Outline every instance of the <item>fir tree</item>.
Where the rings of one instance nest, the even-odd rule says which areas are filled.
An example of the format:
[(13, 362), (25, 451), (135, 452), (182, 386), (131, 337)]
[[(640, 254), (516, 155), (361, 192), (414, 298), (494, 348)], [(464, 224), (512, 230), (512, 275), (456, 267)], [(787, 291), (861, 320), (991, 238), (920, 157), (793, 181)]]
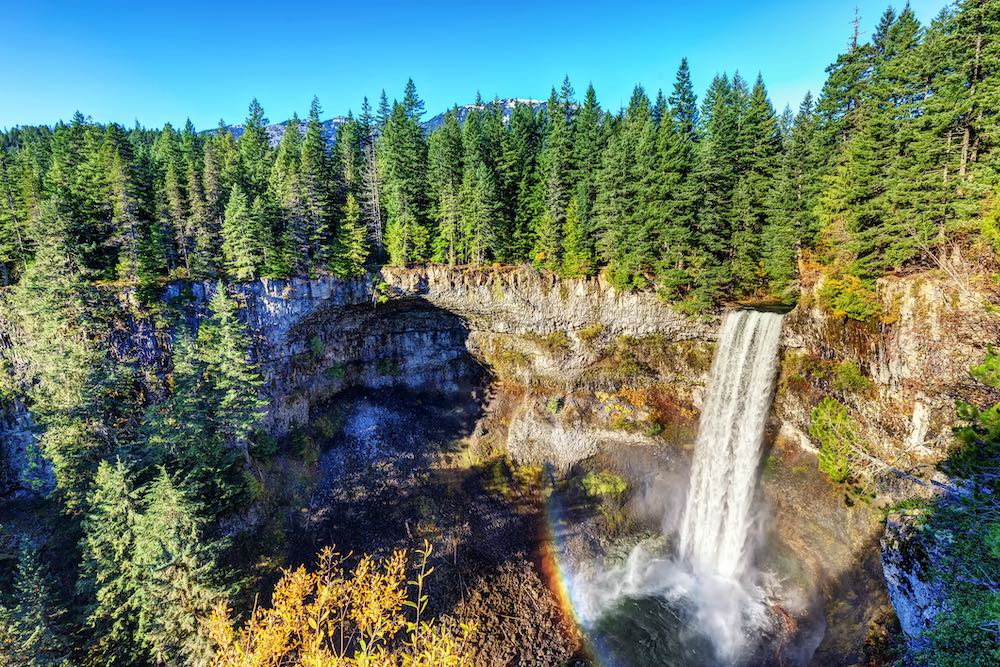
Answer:
[(348, 194), (342, 222), (338, 229), (335, 245), (335, 250), (332, 269), (335, 274), (342, 277), (350, 277), (363, 276), (365, 272), (365, 266), (369, 253), (366, 229), (361, 219), (361, 210), (353, 194)]
[(14, 591), (10, 600), (0, 602), (0, 656), (6, 664), (30, 667), (50, 667), (69, 664), (69, 653), (61, 618), (66, 613), (55, 600), (52, 581), (47, 568), (41, 561), (38, 550), (25, 538), (21, 543), (18, 557)]
[(92, 490), (87, 494), (88, 512), (82, 524), (83, 536), (81, 543), (82, 560), (77, 589), (87, 600), (87, 625), (93, 630), (93, 639), (87, 653), (101, 664), (131, 664), (139, 659), (134, 641), (137, 633), (135, 597), (140, 575), (133, 558), (136, 522), (139, 511), (139, 499), (126, 464), (119, 460), (112, 464), (102, 461), (97, 469)]
[(203, 663), (211, 656), (211, 645), (208, 638), (207, 621), (214, 605), (222, 599), (224, 593), (215, 582), (215, 560), (217, 547), (205, 537), (197, 507), (174, 482), (165, 470), (161, 470), (144, 494), (145, 511), (135, 521), (135, 537), (134, 560), (141, 574), (134, 600), (138, 610), (136, 617), (139, 638), (157, 664), (177, 665)]
[(249, 280), (259, 275), (263, 264), (263, 252), (260, 225), (249, 205), (245, 194), (239, 185), (234, 185), (227, 204), (222, 229), (222, 252), (229, 275), (237, 280)]
[(240, 452), (249, 463), (248, 445), (250, 436), (262, 416), (266, 402), (258, 396), (263, 383), (256, 365), (250, 359), (250, 340), (247, 335), (245, 326), (236, 316), (236, 305), (220, 281), (209, 304), (213, 316), (201, 326), (198, 333), (198, 345), (200, 354), (206, 366), (205, 376), (213, 391), (216, 408), (213, 415), (216, 430), (228, 447)]
[[(317, 98), (313, 98), (311, 105), (301, 151), (300, 180), (302, 208), (312, 267), (324, 266), (327, 261), (327, 248), (329, 240), (331, 193), (329, 158), (327, 154), (327, 139), (320, 117), (320, 106)], [(349, 191), (356, 191), (359, 187), (360, 149), (356, 139), (348, 131), (345, 135), (345, 144), (352, 152), (344, 156), (343, 169), (350, 167), (350, 172), (345, 172), (348, 178), (347, 185)], [(348, 127), (354, 128), (349, 122)]]

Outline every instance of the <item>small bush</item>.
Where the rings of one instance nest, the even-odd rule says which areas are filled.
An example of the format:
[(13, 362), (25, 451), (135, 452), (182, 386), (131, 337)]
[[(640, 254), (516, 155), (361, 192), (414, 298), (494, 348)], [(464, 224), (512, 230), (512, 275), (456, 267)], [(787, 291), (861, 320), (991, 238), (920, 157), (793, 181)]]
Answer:
[(831, 312), (836, 317), (841, 319), (847, 318), (863, 322), (869, 321), (880, 316), (881, 312), (881, 305), (877, 294), (857, 277), (848, 275), (840, 279), (828, 278), (823, 282), (819, 290), (818, 295), (820, 305)]
[(540, 347), (547, 352), (551, 354), (564, 352), (571, 347), (571, 342), (565, 332), (561, 331), (556, 331), (545, 336), (533, 335), (527, 336)]
[(863, 375), (858, 365), (851, 361), (843, 361), (835, 367), (832, 384), (834, 388), (842, 392), (857, 393), (864, 392), (870, 387), (871, 383), (869, 379)]
[(819, 444), (818, 466), (835, 483), (846, 483), (852, 476), (850, 463), (852, 447), (856, 446), (859, 438), (854, 420), (849, 415), (846, 407), (831, 397), (824, 397), (811, 413), (809, 433)]
[(605, 328), (602, 323), (595, 323), (585, 327), (577, 332), (577, 335), (580, 340), (586, 342), (590, 342), (601, 334), (602, 334)]
[(251, 437), (249, 445), (250, 455), (257, 459), (265, 459), (274, 455), (278, 450), (278, 441), (272, 435), (261, 429), (256, 431)]
[(336, 363), (326, 369), (324, 373), (328, 380), (335, 381), (343, 379), (346, 374), (346, 369), (342, 363)]
[(592, 498), (611, 495), (621, 495), (627, 490), (628, 486), (625, 480), (615, 473), (608, 471), (589, 471), (581, 481), (581, 485), (588, 496)]
[(653, 422), (648, 423), (645, 430), (646, 435), (650, 437), (654, 437), (658, 436), (663, 433), (664, 427), (661, 423), (656, 421), (651, 421)]
[(546, 410), (552, 414), (557, 414), (560, 410), (562, 406), (562, 399), (558, 397), (549, 397), (546, 403)]
[(343, 419), (336, 415), (324, 414), (315, 419), (313, 424), (317, 432), (325, 439), (329, 439), (335, 436), (340, 430), (343, 424)]
[(321, 359), (325, 351), (325, 346), (322, 340), (318, 335), (314, 335), (309, 342), (309, 346), (310, 352), (315, 360)]

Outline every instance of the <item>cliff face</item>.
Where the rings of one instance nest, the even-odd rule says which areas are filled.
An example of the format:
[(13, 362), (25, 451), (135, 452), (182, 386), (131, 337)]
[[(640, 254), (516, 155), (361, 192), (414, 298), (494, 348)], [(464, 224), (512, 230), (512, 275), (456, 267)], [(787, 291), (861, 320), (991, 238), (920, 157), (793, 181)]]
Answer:
[[(453, 389), (484, 371), (501, 380), (573, 394), (585, 391), (664, 387), (683, 406), (698, 408), (719, 320), (689, 318), (670, 309), (650, 292), (620, 293), (598, 279), (563, 280), (525, 267), (509, 269), (458, 269), (434, 266), (413, 269), (385, 268), (377, 279), (260, 281), (236, 287), (255, 336), (272, 404), (270, 423), (277, 433), (308, 417), (308, 407), (349, 385), (382, 386), (395, 383)], [(809, 299), (786, 316), (783, 338), (783, 372), (774, 407), (774, 422), (781, 434), (806, 450), (815, 450), (808, 433), (811, 410), (823, 396), (831, 395), (846, 405), (870, 455), (904, 469), (939, 461), (950, 440), (956, 399), (980, 399), (967, 368), (983, 358), (987, 343), (1000, 337), (1000, 320), (943, 277), (925, 274), (881, 281), (878, 290), (883, 319), (871, 324), (836, 318)], [(196, 292), (196, 310), (201, 309), (207, 286)], [(856, 369), (858, 376), (841, 377), (845, 364)], [(572, 460), (556, 447), (548, 453), (561, 460)]]
[[(713, 349), (718, 318), (690, 318), (673, 311), (650, 292), (620, 293), (599, 279), (564, 280), (526, 267), (479, 269), (434, 267), (382, 269), (378, 277), (263, 280), (232, 286), (252, 331), (271, 404), (266, 426), (278, 436), (308, 419), (309, 408), (349, 386), (377, 387), (398, 384), (449, 391), (479, 381), (486, 373), (498, 380), (536, 389), (513, 413), (509, 434), (514, 455), (527, 459), (545, 459), (566, 464), (598, 452), (601, 439), (642, 438), (633, 426), (660, 428), (695, 420)], [(999, 320), (943, 277), (927, 274), (885, 280), (878, 286), (883, 320), (873, 324), (835, 318), (808, 298), (785, 317), (783, 370), (772, 414), (781, 437), (806, 450), (815, 451), (808, 433), (811, 410), (823, 396), (831, 395), (846, 405), (870, 454), (903, 469), (939, 460), (949, 441), (956, 399), (979, 399), (966, 369), (982, 358), (987, 343), (1000, 337)], [(107, 335), (113, 353), (161, 374), (169, 366), (170, 330), (124, 308)], [(176, 283), (165, 289), (164, 301), (195, 325), (206, 313), (213, 285)], [(17, 443), (7, 461), (23, 459), (25, 422), (11, 410), (4, 432)], [(859, 370), (861, 379), (846, 387), (838, 379), (838, 366), (846, 362)], [(574, 409), (565, 412), (543, 409), (553, 395)], [(621, 391), (638, 390), (633, 402)]]

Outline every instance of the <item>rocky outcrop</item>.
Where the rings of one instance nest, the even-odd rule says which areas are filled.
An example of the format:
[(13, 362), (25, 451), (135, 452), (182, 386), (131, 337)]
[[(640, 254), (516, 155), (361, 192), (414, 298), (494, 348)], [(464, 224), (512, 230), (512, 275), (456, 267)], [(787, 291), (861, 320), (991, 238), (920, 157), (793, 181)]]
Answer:
[[(611, 357), (632, 360), (633, 352), (621, 349), (623, 343), (648, 347), (653, 337), (665, 356), (673, 356), (672, 368), (624, 368), (625, 375), (642, 382), (676, 380), (680, 386), (692, 384), (686, 379), (704, 372), (691, 370), (691, 358), (706, 366), (705, 343), (714, 339), (714, 324), (684, 316), (666, 306), (651, 292), (620, 293), (599, 279), (563, 279), (528, 267), (481, 269), (432, 266), (415, 268), (384, 268), (379, 274), (346, 281), (327, 276), (318, 279), (262, 280), (233, 286), (255, 338), (255, 350), (265, 377), (270, 403), (268, 425), (278, 436), (308, 419), (309, 408), (349, 386), (377, 387), (398, 384), (453, 390), (487, 373), (527, 384), (596, 385), (624, 369), (599, 367)], [(177, 284), (169, 286), (164, 299), (194, 313), (193, 322), (204, 314), (214, 286)]]
[[(969, 374), (969, 367), (983, 360), (988, 345), (1000, 338), (1000, 316), (985, 307), (983, 294), (960, 288), (951, 278), (931, 272), (903, 277), (887, 277), (876, 285), (881, 316), (868, 323), (837, 317), (818, 305), (815, 291), (805, 296), (799, 306), (786, 317), (783, 370), (773, 411), (784, 436), (806, 449), (814, 448), (808, 433), (811, 412), (823, 396), (832, 396), (846, 406), (868, 455), (906, 471), (924, 471), (942, 458), (951, 441), (957, 400), (985, 403), (999, 398), (987, 396)], [(907, 486), (900, 487), (891, 475), (884, 477), (876, 464), (863, 464), (864, 471), (880, 478), (881, 490), (904, 495), (913, 491)]]
[(932, 627), (934, 619), (945, 607), (945, 586), (931, 573), (943, 556), (941, 541), (951, 536), (927, 535), (921, 529), (920, 514), (893, 513), (887, 518), (884, 535), (881, 541), (881, 559), (886, 586), (901, 627), (911, 645), (919, 646), (922, 633)]

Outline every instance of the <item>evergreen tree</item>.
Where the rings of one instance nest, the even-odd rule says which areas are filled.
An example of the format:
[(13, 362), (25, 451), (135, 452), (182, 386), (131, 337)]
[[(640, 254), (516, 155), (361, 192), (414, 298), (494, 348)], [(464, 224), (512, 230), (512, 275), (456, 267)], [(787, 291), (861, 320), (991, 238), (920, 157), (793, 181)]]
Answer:
[(94, 633), (88, 652), (91, 659), (104, 665), (131, 664), (140, 659), (134, 641), (137, 631), (135, 597), (140, 575), (133, 558), (136, 522), (139, 511), (139, 499), (126, 464), (119, 460), (113, 464), (103, 461), (98, 466), (93, 486), (87, 497), (89, 510), (82, 524), (83, 536), (81, 543), (82, 560), (77, 590), (87, 601), (87, 624)]
[(69, 653), (61, 618), (65, 612), (55, 600), (53, 592), (54, 586), (46, 566), (41, 562), (38, 550), (25, 538), (20, 546), (15, 577), (15, 587), (10, 600), (0, 602), (0, 657), (5, 664), (32, 667), (50, 667), (69, 664)]
[(136, 617), (139, 638), (157, 664), (175, 665), (204, 663), (210, 657), (212, 648), (208, 637), (207, 622), (213, 606), (223, 598), (223, 592), (215, 582), (215, 562), (217, 546), (206, 538), (197, 507), (174, 482), (165, 470), (161, 470), (144, 494), (145, 511), (136, 519), (134, 560), (141, 574), (134, 600), (138, 610)]
[(365, 272), (365, 266), (369, 253), (369, 249), (366, 228), (361, 219), (361, 210), (353, 194), (349, 193), (342, 222), (338, 229), (335, 245), (335, 250), (332, 267), (333, 272), (338, 276), (345, 277), (363, 276)]
[(239, 177), (241, 188), (251, 200), (256, 197), (266, 195), (271, 167), (271, 153), (268, 134), (266, 129), (267, 121), (262, 108), (255, 98), (250, 103), (248, 114), (243, 126), (243, 131), (238, 140), (238, 153)]
[(249, 280), (259, 275), (264, 265), (264, 249), (260, 222), (248, 204), (247, 197), (238, 184), (233, 186), (225, 212), (222, 228), (222, 252), (229, 275), (236, 280)]
[(26, 269), (31, 253), (30, 239), (28, 235), (28, 224), (31, 207), (31, 176), (17, 158), (18, 154), (11, 155), (6, 151), (0, 149), (0, 285), (6, 286), (11, 284), (12, 280)]
[(496, 257), (496, 222), (500, 215), (500, 204), (494, 175), (484, 162), (477, 162), (473, 175), (466, 171), (469, 186), (463, 200), (462, 221), (463, 233), (467, 246), (467, 257), (470, 262), (481, 265), (489, 258)]
[[(578, 220), (573, 226), (573, 234), (578, 235), (578, 239), (566, 242), (566, 252), (575, 255), (568, 261), (573, 264), (579, 264), (581, 258), (586, 258), (591, 265), (587, 270), (591, 269), (595, 241), (593, 233), (594, 223), (594, 207), (597, 195), (597, 175), (599, 170), (606, 137), (602, 123), (602, 112), (593, 86), (589, 84), (582, 103), (575, 116), (574, 140), (575, 196), (575, 210)], [(567, 217), (565, 235), (569, 237), (571, 226)]]
[(738, 295), (750, 294), (759, 289), (763, 278), (761, 262), (761, 233), (768, 223), (774, 178), (778, 169), (781, 153), (781, 137), (777, 118), (768, 98), (762, 78), (758, 76), (740, 122), (740, 140), (743, 150), (742, 168), (734, 195), (734, 228), (731, 241), (733, 291)]
[(739, 126), (741, 114), (739, 92), (726, 76), (716, 76), (709, 86), (701, 113), (703, 129), (694, 179), (698, 186), (699, 213), (696, 225), (698, 245), (705, 256), (704, 264), (693, 275), (695, 287), (693, 298), (695, 303), (704, 304), (715, 302), (722, 293), (729, 278), (730, 239), (734, 230), (732, 199), (739, 178), (740, 150)]
[(463, 131), (457, 119), (457, 109), (453, 109), (445, 115), (443, 125), (430, 135), (429, 148), (429, 156), (430, 168), (429, 177), (437, 229), (434, 239), (434, 260), (452, 264), (459, 262), (461, 249), (459, 192), (463, 181)]
[(530, 106), (517, 102), (512, 111), (509, 125), (508, 156), (505, 160), (514, 166), (511, 178), (514, 183), (514, 201), (510, 203), (512, 226), (511, 241), (508, 252), (508, 258), (513, 261), (523, 261), (530, 258), (535, 245), (536, 221), (541, 217), (544, 200), (542, 173), (539, 161), (545, 114), (536, 114)]
[(271, 173), (271, 192), (279, 210), (284, 227), (283, 237), (284, 257), (283, 264), (287, 266), (291, 273), (308, 274), (312, 266), (310, 254), (311, 245), (306, 224), (299, 173), (300, 169), (300, 122), (296, 115), (287, 125), (281, 141), (279, 145)]
[(764, 267), (770, 292), (788, 298), (787, 290), (796, 278), (796, 256), (803, 243), (810, 244), (817, 230), (814, 211), (817, 188), (811, 177), (817, 167), (811, 150), (814, 145), (815, 121), (812, 95), (807, 93), (795, 117), (785, 142), (785, 149), (772, 191), (771, 212), (761, 238)]
[(572, 277), (587, 276), (593, 269), (593, 260), (589, 240), (584, 231), (578, 211), (578, 197), (570, 199), (565, 219), (563, 244), (562, 273), (567, 276)]
[(649, 100), (641, 87), (636, 87), (628, 106), (604, 152), (599, 179), (596, 206), (600, 233), (599, 246), (601, 256), (609, 265), (609, 276), (613, 284), (620, 289), (645, 286), (654, 258), (657, 239), (648, 234), (648, 197), (649, 181), (655, 150), (656, 129), (652, 121), (652, 112)]
[(266, 402), (258, 396), (263, 383), (256, 365), (250, 359), (250, 342), (245, 325), (237, 319), (235, 303), (220, 281), (210, 302), (212, 317), (201, 326), (198, 333), (199, 352), (205, 364), (205, 376), (214, 393), (213, 401), (216, 406), (213, 416), (215, 429), (229, 448), (240, 452), (249, 463), (249, 438), (262, 416)]
[[(301, 150), (300, 182), (302, 206), (312, 268), (327, 264), (328, 237), (331, 219), (330, 210), (332, 203), (329, 158), (327, 154), (327, 137), (320, 118), (321, 111), (318, 99), (313, 97)], [(350, 167), (350, 172), (345, 171), (348, 191), (356, 192), (359, 187), (360, 150), (358, 141), (349, 131), (344, 134), (345, 144), (351, 151), (342, 164), (344, 168)], [(352, 130), (356, 125), (350, 121), (344, 125)]]
[(395, 105), (385, 125), (381, 139), (380, 166), (384, 175), (383, 182), (388, 220), (385, 233), (390, 263), (405, 264), (426, 259), (429, 248), (429, 236), (426, 224), (428, 210), (427, 193), (427, 142), (420, 120), (423, 113), (423, 104), (417, 95), (413, 81), (408, 80), (403, 102)]

